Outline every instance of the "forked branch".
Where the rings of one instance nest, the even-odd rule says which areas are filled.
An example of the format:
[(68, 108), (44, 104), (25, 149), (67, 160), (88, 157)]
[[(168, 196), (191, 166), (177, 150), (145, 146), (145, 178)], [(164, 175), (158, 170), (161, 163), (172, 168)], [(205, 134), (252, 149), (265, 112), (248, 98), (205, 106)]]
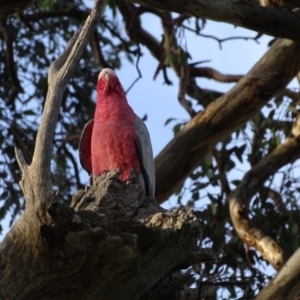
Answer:
[[(52, 143), (55, 129), (60, 109), (63, 93), (70, 78), (75, 68), (78, 64), (82, 54), (94, 31), (101, 14), (102, 8), (104, 4), (105, 0), (96, 0), (94, 6), (81, 31), (74, 34), (67, 46), (63, 54), (51, 64), (48, 76), (48, 91), (41, 123), (37, 134), (36, 143), (32, 163), (27, 169), (20, 165), (23, 172), (23, 189), (28, 209), (32, 204), (36, 209), (42, 204), (43, 210), (53, 201), (51, 179), (51, 172), (50, 168), (51, 162)], [(18, 162), (23, 161), (21, 151), (16, 151)]]

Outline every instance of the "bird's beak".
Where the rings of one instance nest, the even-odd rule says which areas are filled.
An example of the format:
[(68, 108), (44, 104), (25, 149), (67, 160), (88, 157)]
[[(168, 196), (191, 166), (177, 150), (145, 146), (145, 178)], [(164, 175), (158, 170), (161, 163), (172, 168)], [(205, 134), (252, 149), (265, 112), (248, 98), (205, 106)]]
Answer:
[(110, 78), (110, 75), (107, 71), (104, 75), (104, 77), (106, 80), (108, 82)]
[(116, 75), (113, 70), (109, 69), (110, 68), (106, 68), (102, 70), (99, 75), (98, 80), (100, 80), (103, 76), (107, 82), (111, 79), (112, 76), (116, 76)]

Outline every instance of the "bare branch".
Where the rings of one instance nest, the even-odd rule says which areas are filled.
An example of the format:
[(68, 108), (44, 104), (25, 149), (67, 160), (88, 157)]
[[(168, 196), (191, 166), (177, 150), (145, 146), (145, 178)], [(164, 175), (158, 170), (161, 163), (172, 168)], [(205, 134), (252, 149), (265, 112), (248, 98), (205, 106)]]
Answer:
[(189, 79), (189, 68), (186, 66), (182, 66), (181, 69), (180, 82), (179, 86), (178, 99), (180, 103), (185, 109), (189, 114), (192, 119), (196, 114), (192, 107), (192, 103), (186, 99), (185, 94), (186, 96)]
[(190, 78), (190, 81), (187, 90), (187, 94), (192, 98), (196, 99), (198, 102), (198, 104), (202, 105), (204, 108), (212, 102), (218, 98), (224, 95), (224, 93), (218, 92), (218, 91), (200, 88), (196, 83), (196, 81), (194, 78)]
[(248, 1), (239, 1), (225, 0), (221, 1), (201, 0), (196, 1), (192, 0), (185, 1), (177, 0), (167, 0), (163, 1), (149, 0), (126, 0), (129, 2), (152, 7), (173, 12), (177, 12), (181, 14), (228, 23), (273, 36), (289, 38), (296, 41), (300, 41), (300, 19), (292, 11), (288, 10), (279, 9), (275, 7), (264, 7)]
[(238, 187), (233, 191), (229, 197), (229, 202), (230, 214), (233, 225), (239, 236), (246, 244), (253, 247), (260, 252), (264, 259), (268, 261), (276, 270), (280, 269), (284, 263), (283, 252), (280, 246), (273, 239), (262, 232), (261, 229), (256, 226), (255, 221), (249, 219), (248, 215), (249, 203), (254, 194), (258, 192), (260, 188), (269, 177), (277, 172), (280, 168), (289, 163), (293, 163), (296, 159), (300, 157), (300, 116), (299, 114), (293, 127), (291, 136), (284, 143), (279, 146), (270, 154), (258, 162), (252, 169), (247, 172)]
[(44, 111), (40, 126), (37, 134), (35, 150), (31, 167), (32, 171), (32, 175), (38, 191), (40, 201), (49, 204), (49, 199), (52, 192), (52, 188), (50, 182), (50, 168), (52, 145), (53, 136), (60, 108), (61, 101), (63, 93), (74, 69), (78, 64), (82, 54), (95, 28), (100, 16), (104, 0), (96, 0), (95, 5), (85, 23), (80, 33), (79, 32), (75, 33), (61, 56), (51, 64), (48, 77), (48, 85), (49, 83), (47, 98), (45, 104)]
[(141, 55), (141, 50), (139, 44), (138, 47), (137, 58), (135, 66), (138, 74), (137, 78), (135, 79), (125, 92), (126, 95), (136, 83), (138, 81), (142, 78), (142, 74), (139, 68), (139, 61), (142, 54)]
[(223, 74), (220, 72), (212, 68), (206, 67), (198, 67), (200, 68), (193, 67), (195, 68), (190, 68), (190, 76), (195, 77), (203, 77), (216, 80), (216, 81), (220, 82), (229, 83), (233, 82), (237, 82), (244, 76), (242, 75), (235, 75)]
[(182, 25), (183, 29), (184, 27), (185, 29), (195, 33), (196, 34), (201, 37), (212, 39), (218, 42), (220, 50), (221, 48), (222, 50), (222, 43), (229, 41), (236, 40), (246, 40), (244, 41), (252, 40), (258, 43), (258, 39), (263, 35), (259, 34), (255, 34), (257, 35), (253, 37), (241, 36), (236, 36), (225, 38), (219, 38), (213, 35), (209, 35), (201, 33), (197, 30), (185, 25)]

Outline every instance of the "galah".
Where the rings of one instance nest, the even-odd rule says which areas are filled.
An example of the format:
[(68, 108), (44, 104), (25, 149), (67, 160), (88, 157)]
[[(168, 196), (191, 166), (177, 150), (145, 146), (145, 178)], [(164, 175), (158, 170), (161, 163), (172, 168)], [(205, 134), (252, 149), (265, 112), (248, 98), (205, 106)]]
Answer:
[(101, 71), (98, 78), (97, 87), (97, 95), (94, 119), (89, 121), (85, 126), (82, 133), (79, 145), (79, 157), (83, 168), (94, 178), (101, 175), (105, 171), (113, 170), (119, 168), (121, 171), (119, 178), (125, 182), (137, 182), (141, 183), (147, 196), (154, 197), (155, 189), (155, 174), (152, 147), (148, 131), (144, 123), (134, 112), (127, 101), (125, 93), (117, 76), (113, 70), (106, 68)]

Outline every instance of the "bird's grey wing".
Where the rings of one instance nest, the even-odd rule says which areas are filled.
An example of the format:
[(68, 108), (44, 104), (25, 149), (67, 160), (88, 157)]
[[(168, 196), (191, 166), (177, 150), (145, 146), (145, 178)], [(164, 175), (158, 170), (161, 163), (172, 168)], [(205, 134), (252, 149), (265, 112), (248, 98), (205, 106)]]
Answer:
[(134, 123), (134, 127), (137, 133), (136, 145), (142, 166), (143, 175), (145, 183), (146, 194), (153, 198), (155, 194), (155, 170), (153, 156), (153, 152), (149, 133), (146, 126), (142, 120), (137, 115)]

